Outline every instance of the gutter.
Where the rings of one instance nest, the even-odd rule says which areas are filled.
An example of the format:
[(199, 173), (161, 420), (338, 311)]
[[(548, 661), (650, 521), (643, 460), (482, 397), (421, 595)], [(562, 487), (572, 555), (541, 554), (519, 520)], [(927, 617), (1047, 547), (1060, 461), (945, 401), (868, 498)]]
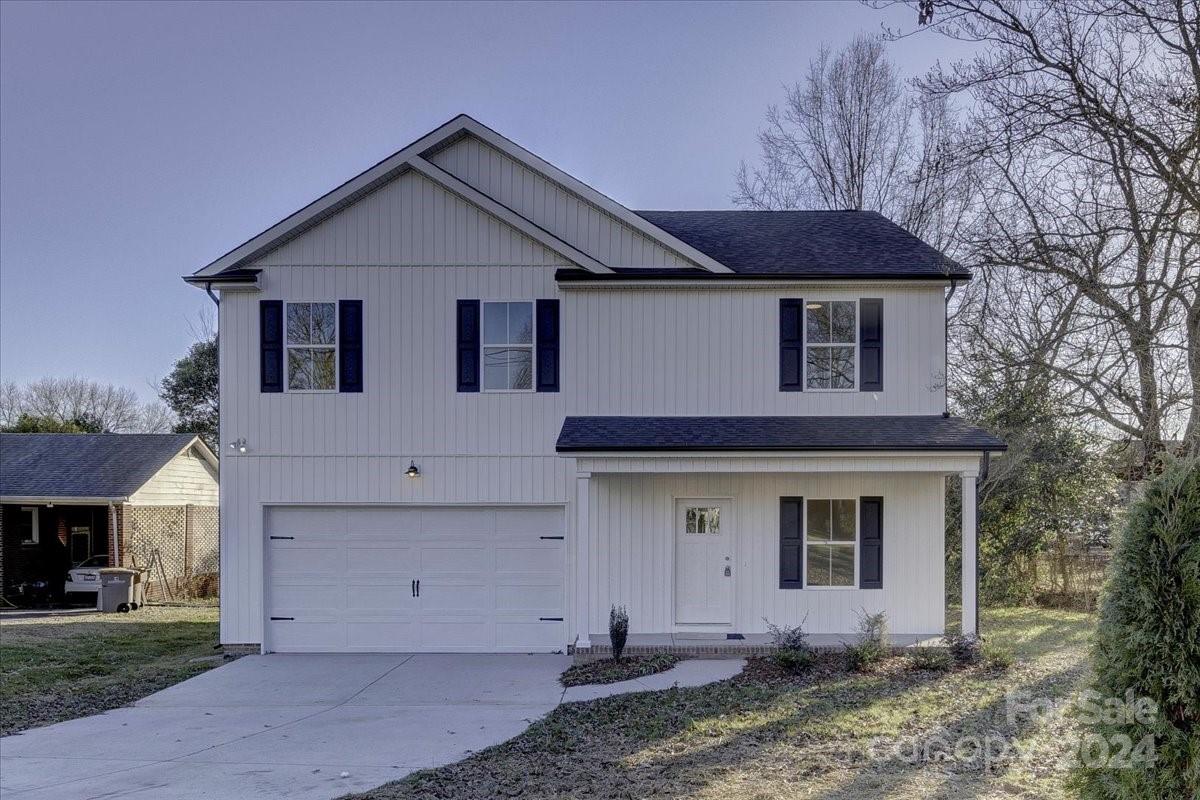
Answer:
[(0, 496), (0, 503), (9, 504), (52, 505), (107, 505), (117, 503), (123, 503), (128, 501), (128, 496), (110, 497), (64, 496)]

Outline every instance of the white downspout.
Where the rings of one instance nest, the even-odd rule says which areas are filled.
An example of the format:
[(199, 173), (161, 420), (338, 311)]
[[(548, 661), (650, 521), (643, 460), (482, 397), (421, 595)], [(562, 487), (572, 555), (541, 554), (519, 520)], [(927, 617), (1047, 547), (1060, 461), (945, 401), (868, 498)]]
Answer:
[(109, 502), (110, 522), (110, 534), (113, 540), (114, 563), (110, 566), (119, 567), (121, 563), (120, 553), (119, 534), (116, 507), (114, 503)]

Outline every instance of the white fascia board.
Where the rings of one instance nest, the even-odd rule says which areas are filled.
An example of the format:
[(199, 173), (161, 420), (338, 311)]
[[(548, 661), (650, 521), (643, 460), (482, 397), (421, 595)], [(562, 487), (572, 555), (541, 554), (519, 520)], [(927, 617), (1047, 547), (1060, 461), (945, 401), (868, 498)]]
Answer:
[(871, 289), (908, 289), (945, 288), (950, 282), (937, 279), (868, 279), (850, 278), (846, 279), (812, 278), (731, 279), (676, 279), (666, 280), (638, 277), (634, 274), (622, 273), (621, 279), (597, 280), (565, 280), (557, 282), (557, 288), (561, 291), (636, 291), (709, 290), (720, 289), (829, 291)]
[(847, 472), (911, 472), (948, 474), (977, 470), (981, 453), (964, 451), (767, 451), (715, 451), (649, 452), (628, 451), (624, 452), (593, 452), (559, 453), (560, 457), (576, 459), (576, 469), (596, 474), (613, 473), (717, 473), (784, 472), (808, 473)]
[(214, 275), (243, 261), (259, 252), (270, 248), (297, 228), (303, 226), (374, 183), (385, 179), (403, 169), (408, 158), (419, 154), (461, 131), (468, 117), (462, 114), (421, 137), (412, 143), (235, 248), (196, 272), (196, 276)]
[(464, 116), (464, 129), (478, 138), (580, 197), (624, 223), (711, 272), (732, 273), (731, 269), (642, 218), (615, 201), (468, 116)]
[(406, 161), (409, 167), (464, 200), (480, 208), (489, 214), (591, 272), (612, 273), (610, 268), (550, 233), (536, 224), (420, 156), (412, 156)]

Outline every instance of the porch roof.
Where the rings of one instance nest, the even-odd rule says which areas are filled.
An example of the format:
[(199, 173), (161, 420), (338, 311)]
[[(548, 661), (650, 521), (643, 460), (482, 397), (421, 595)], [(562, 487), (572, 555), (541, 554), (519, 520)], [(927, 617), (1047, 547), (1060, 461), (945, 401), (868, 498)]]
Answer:
[(555, 445), (559, 453), (738, 451), (742, 452), (923, 451), (985, 452), (1007, 450), (1005, 442), (957, 417), (937, 415), (900, 415), (888, 416), (645, 417), (621, 416), (567, 417)]

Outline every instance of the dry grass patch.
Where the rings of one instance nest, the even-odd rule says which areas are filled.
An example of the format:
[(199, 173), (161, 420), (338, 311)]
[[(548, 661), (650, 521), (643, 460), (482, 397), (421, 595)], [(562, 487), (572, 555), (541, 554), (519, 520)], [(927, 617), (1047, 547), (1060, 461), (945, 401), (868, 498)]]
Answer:
[(218, 609), (212, 606), (149, 607), (127, 614), (92, 614), (0, 620), (0, 736), (125, 705), (219, 664), (214, 647), (218, 640)]
[[(1014, 651), (1017, 662), (1005, 673), (978, 666), (945, 672), (913, 671), (902, 656), (889, 658), (870, 674), (848, 672), (840, 655), (820, 656), (812, 670), (800, 675), (785, 674), (766, 659), (755, 659), (739, 677), (702, 687), (635, 694), (561, 706), (518, 737), (452, 765), (418, 773), (360, 796), (360, 800), (427, 798), (689, 797), (752, 800), (759, 798), (956, 798), (1063, 797), (1061, 757), (1070, 740), (1070, 721), (1007, 720), (1005, 696), (1011, 689), (1060, 700), (1078, 689), (1085, 671), (1092, 616), (1073, 612), (1014, 609), (985, 613), (985, 633)], [(887, 754), (935, 736), (956, 738), (1002, 736), (1030, 753), (1029, 758), (1003, 757), (987, 767), (954, 759), (911, 762)]]

